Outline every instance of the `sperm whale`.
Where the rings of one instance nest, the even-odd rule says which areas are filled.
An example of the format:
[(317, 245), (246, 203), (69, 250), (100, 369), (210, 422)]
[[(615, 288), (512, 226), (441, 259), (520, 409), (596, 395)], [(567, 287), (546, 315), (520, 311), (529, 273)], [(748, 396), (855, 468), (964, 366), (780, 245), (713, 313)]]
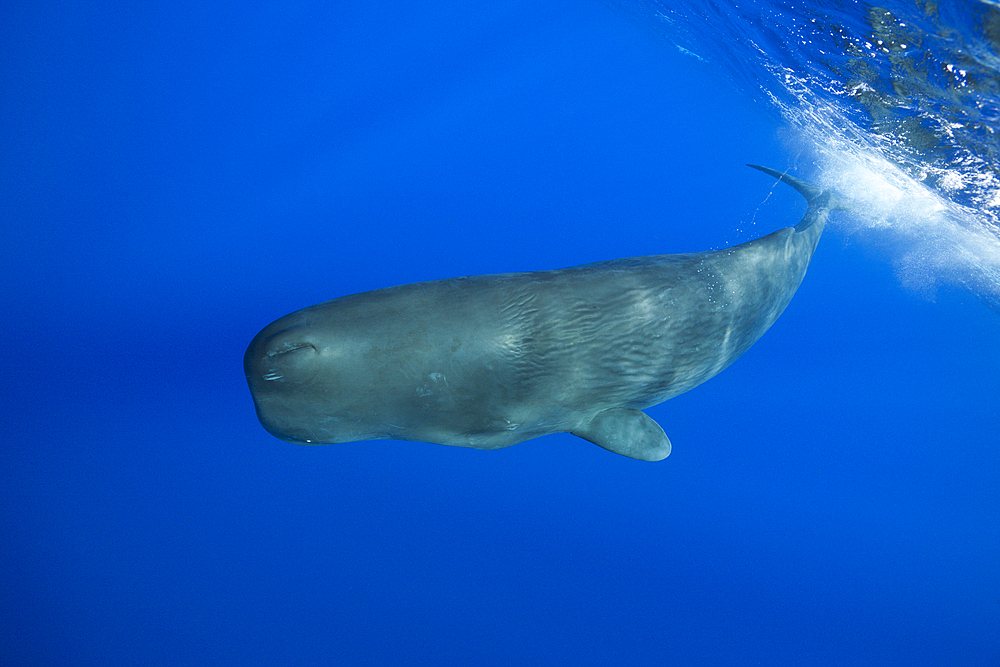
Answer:
[(293, 443), (326, 444), (375, 439), (396, 439), (484, 449), (502, 448), (551, 433), (569, 432), (618, 454), (642, 460), (662, 460), (672, 447), (662, 428), (642, 411), (689, 390), (719, 373), (749, 349), (783, 312), (804, 277), (830, 211), (845, 208), (836, 195), (774, 169), (749, 165), (792, 186), (807, 199), (808, 209), (798, 225), (722, 250), (616, 259), (562, 269), (453, 278), (403, 285), (338, 298), (283, 316), (258, 333), (245, 352), (244, 369), (259, 420), (276, 437)]

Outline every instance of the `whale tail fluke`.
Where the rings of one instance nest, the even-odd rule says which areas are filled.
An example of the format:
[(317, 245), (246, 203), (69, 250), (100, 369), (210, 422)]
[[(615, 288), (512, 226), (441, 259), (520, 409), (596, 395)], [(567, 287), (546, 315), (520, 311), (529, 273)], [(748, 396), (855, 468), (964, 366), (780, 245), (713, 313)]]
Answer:
[(746, 164), (750, 167), (770, 175), (778, 180), (786, 183), (798, 191), (808, 201), (810, 208), (814, 207), (828, 211), (833, 210), (846, 211), (858, 213), (857, 207), (853, 206), (850, 201), (830, 191), (825, 191), (818, 187), (803, 180), (771, 168), (753, 164)]
[(747, 164), (747, 166), (765, 173), (780, 181), (787, 183), (805, 197), (806, 200), (811, 204), (822, 195), (822, 189), (807, 182), (774, 169), (754, 164)]

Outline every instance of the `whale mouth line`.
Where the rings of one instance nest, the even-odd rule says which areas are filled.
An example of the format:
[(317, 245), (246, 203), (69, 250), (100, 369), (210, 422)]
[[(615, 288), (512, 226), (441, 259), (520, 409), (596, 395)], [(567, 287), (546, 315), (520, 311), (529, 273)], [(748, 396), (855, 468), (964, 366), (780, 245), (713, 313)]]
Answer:
[(305, 349), (312, 349), (315, 353), (316, 349), (311, 343), (300, 342), (298, 343), (286, 343), (278, 348), (269, 350), (267, 353), (267, 358), (272, 358)]

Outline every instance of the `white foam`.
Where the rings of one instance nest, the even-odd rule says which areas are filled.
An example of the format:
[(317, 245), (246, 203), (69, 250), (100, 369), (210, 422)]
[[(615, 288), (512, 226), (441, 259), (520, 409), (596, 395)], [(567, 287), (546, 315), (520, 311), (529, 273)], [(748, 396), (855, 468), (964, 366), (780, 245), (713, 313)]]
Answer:
[(931, 298), (938, 284), (947, 283), (965, 286), (993, 308), (1000, 308), (1000, 239), (992, 226), (978, 211), (955, 204), (877, 154), (856, 150), (837, 150), (815, 144), (820, 186), (833, 188), (853, 201), (859, 210), (846, 224), (853, 226), (853, 231), (866, 231), (877, 237), (877, 242), (893, 262), (902, 283), (911, 289)]

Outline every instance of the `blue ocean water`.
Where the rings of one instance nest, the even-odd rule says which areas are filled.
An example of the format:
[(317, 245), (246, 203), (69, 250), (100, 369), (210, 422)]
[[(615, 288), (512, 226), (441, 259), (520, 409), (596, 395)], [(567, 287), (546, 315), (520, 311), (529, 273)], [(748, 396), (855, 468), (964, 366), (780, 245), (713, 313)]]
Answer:
[[(85, 3), (11, 1), (0, 8), (0, 216), (5, 231), (0, 277), (5, 378), (0, 497), (0, 665), (636, 664), (641, 665), (996, 665), (1000, 660), (1000, 495), (997, 139), (998, 8), (987, 2), (681, 2), (307, 3)], [(287, 312), (341, 295), (402, 283), (461, 275), (552, 268), (617, 257), (722, 248), (797, 222), (806, 207), (797, 193), (742, 165), (766, 164), (841, 190), (868, 210), (868, 216), (834, 215), (796, 298), (775, 325), (740, 361), (707, 383), (650, 411), (674, 442), (671, 457), (655, 465), (619, 457), (568, 434), (490, 452), (392, 440), (304, 448), (276, 440), (259, 427), (243, 376), (241, 355), (257, 330)]]

